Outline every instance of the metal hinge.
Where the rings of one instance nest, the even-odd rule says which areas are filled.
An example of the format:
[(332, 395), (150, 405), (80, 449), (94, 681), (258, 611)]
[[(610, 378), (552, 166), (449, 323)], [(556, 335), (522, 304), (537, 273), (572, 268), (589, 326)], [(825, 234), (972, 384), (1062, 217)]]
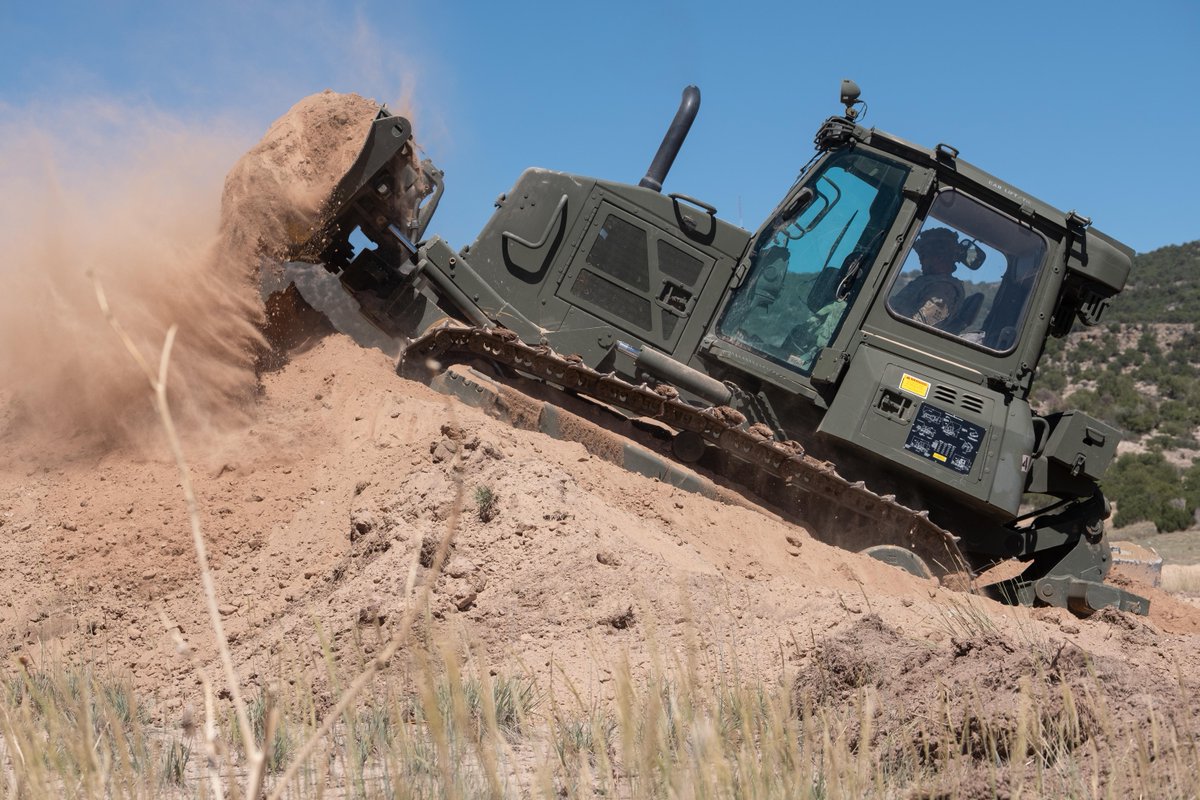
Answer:
[(925, 196), (931, 191), (935, 181), (935, 174), (933, 170), (918, 168), (914, 168), (906, 178), (902, 190), (904, 195), (914, 199), (918, 199)]

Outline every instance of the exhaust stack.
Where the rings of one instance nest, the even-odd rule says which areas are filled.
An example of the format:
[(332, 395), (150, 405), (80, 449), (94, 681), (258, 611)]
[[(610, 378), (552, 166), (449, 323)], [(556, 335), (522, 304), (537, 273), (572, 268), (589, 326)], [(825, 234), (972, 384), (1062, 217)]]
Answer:
[(678, 110), (645, 176), (639, 181), (639, 186), (658, 192), (680, 149), (698, 112), (700, 101), (700, 91), (694, 84), (684, 88), (680, 105)]

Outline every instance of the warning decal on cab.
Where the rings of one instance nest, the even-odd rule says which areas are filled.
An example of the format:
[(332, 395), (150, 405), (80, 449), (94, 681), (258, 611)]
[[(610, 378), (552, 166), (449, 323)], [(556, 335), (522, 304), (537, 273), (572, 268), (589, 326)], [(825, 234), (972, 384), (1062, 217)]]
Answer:
[(927, 381), (918, 378), (907, 373), (903, 373), (899, 386), (901, 390), (908, 392), (924, 399), (928, 399), (929, 390), (931, 384)]

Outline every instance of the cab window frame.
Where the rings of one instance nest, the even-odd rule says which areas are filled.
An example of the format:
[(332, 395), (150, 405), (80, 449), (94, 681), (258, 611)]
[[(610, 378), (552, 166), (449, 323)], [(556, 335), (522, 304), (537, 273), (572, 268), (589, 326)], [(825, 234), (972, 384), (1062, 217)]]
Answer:
[[(1045, 283), (1046, 273), (1051, 270), (1050, 260), (1055, 244), (1034, 226), (1000, 210), (955, 186), (943, 186), (935, 193), (924, 216), (918, 218), (919, 224), (907, 241), (896, 262), (896, 266), (882, 293), (883, 307), (891, 318), (912, 327), (998, 358), (1010, 357), (1018, 349), (1039, 289)], [(904, 275), (910, 274), (917, 241), (921, 234), (933, 227), (951, 227), (956, 233), (963, 234), (963, 226), (934, 216), (940, 200), (950, 193), (977, 207), (977, 213), (983, 213), (1012, 226), (1009, 230), (1018, 230), (1021, 236), (1036, 237), (1037, 262), (1026, 268), (1034, 270), (1034, 276), (1025, 292), (1020, 309), (1011, 327), (1014, 331), (1011, 340), (1002, 347), (989, 346), (983, 339), (977, 341), (964, 337), (965, 331), (952, 332), (902, 314), (893, 307), (893, 300), (902, 287), (896, 286)], [(1006, 263), (985, 305), (980, 307), (975, 318), (980, 328), (996, 307), (995, 302), (1008, 280), (1009, 270), (1016, 270), (1011, 259), (1021, 251), (1006, 252), (978, 237), (967, 237), (970, 241), (983, 244), (986, 250), (1003, 257)], [(980, 288), (978, 284), (955, 273), (964, 289), (964, 300)], [(1034, 251), (1028, 248), (1026, 255), (1032, 255)], [(985, 339), (989, 332), (983, 331)]]

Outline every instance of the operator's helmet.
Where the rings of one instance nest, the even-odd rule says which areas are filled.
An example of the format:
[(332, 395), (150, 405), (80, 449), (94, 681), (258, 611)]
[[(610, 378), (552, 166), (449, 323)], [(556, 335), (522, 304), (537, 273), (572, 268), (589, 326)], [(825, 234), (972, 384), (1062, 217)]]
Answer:
[(927, 229), (919, 235), (914, 243), (914, 247), (919, 257), (924, 258), (928, 255), (943, 255), (957, 260), (959, 245), (959, 240), (957, 235), (949, 229), (940, 227)]

